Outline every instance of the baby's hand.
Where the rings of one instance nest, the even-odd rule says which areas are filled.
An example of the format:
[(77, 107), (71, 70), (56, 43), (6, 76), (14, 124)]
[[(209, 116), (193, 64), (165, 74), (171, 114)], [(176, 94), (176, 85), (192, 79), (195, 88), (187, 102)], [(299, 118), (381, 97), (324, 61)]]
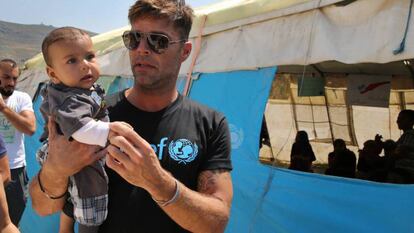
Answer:
[(119, 135), (113, 130), (121, 127), (125, 127), (125, 126), (131, 129), (133, 129), (133, 127), (129, 124), (125, 122), (117, 121), (115, 122), (113, 122), (109, 123), (109, 129), (108, 140), (113, 137), (117, 135)]

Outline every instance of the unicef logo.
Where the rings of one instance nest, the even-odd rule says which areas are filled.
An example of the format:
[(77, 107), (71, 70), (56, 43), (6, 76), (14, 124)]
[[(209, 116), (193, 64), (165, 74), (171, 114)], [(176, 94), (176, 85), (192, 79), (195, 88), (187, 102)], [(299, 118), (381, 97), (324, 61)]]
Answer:
[(197, 157), (198, 153), (198, 147), (194, 142), (194, 144), (188, 140), (186, 139), (179, 139), (175, 141), (171, 141), (168, 148), (169, 152), (171, 158), (180, 163), (182, 163), (186, 164), (191, 162)]
[(231, 136), (231, 143), (232, 149), (238, 149), (242, 144), (244, 140), (244, 133), (242, 129), (237, 128), (237, 126), (230, 123), (229, 128)]

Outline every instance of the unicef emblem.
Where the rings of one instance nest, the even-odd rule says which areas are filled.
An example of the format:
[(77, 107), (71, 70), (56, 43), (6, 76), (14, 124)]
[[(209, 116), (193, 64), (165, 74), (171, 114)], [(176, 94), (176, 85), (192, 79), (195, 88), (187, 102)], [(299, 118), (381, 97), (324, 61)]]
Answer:
[(186, 164), (191, 162), (197, 157), (198, 153), (198, 147), (194, 142), (194, 144), (188, 140), (186, 139), (179, 139), (175, 141), (171, 141), (168, 148), (169, 152), (171, 158), (180, 163), (182, 163)]
[(231, 143), (232, 149), (238, 149), (242, 144), (244, 140), (244, 133), (242, 129), (236, 128), (238, 127), (230, 123), (229, 128), (231, 136)]

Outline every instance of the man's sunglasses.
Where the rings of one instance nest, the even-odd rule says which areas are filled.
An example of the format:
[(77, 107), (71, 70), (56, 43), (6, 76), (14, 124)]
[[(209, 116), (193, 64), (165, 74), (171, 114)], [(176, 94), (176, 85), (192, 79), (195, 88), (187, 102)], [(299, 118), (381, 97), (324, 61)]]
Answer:
[(148, 44), (151, 50), (159, 54), (163, 53), (168, 48), (170, 44), (185, 42), (187, 41), (187, 39), (183, 39), (174, 41), (170, 41), (169, 37), (163, 34), (155, 33), (147, 33), (135, 31), (125, 31), (122, 36), (124, 44), (129, 50), (133, 50), (137, 48), (139, 45), (141, 41), (141, 39), (146, 38)]

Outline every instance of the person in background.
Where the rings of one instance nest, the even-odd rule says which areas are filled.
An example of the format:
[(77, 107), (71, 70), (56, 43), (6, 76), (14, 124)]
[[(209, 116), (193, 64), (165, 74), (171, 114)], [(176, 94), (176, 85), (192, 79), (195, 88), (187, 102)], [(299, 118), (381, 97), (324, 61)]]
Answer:
[(380, 155), (382, 148), (380, 144), (373, 140), (368, 140), (364, 142), (363, 150), (359, 150), (359, 155), (357, 167), (358, 172), (357, 174), (357, 178), (363, 179), (380, 182), (384, 182), (386, 178), (386, 166), (385, 162)]
[(413, 127), (414, 123), (414, 110), (401, 110), (399, 114), (397, 120), (397, 124), (399, 129), (403, 131), (403, 133), (400, 137), (396, 142), (397, 146), (402, 145), (407, 145), (414, 148), (414, 131)]
[(325, 174), (329, 175), (338, 176), (342, 177), (355, 178), (356, 162), (356, 157), (354, 153), (348, 149), (346, 147), (345, 141), (341, 139), (336, 139), (333, 143), (334, 151), (328, 154), (328, 168), (325, 173)]
[(298, 131), (294, 142), (291, 149), (291, 163), (289, 168), (293, 170), (297, 170), (309, 172), (312, 172), (312, 162), (316, 160), (316, 158), (311, 145), (310, 146), (308, 135), (305, 131)]
[(30, 96), (26, 93), (15, 90), (16, 84), (20, 73), (16, 62), (10, 59), (2, 59), (0, 63), (0, 122), (3, 122), (0, 126), (0, 134), (3, 136), (8, 154), (9, 164), (11, 175), (11, 180), (5, 188), (10, 217), (13, 223), (18, 226), (26, 204), (28, 192), (28, 179), (26, 171), (26, 157), (24, 143), (24, 135), (33, 135), (36, 128), (35, 117)]
[(6, 148), (5, 143), (2, 136), (0, 134), (0, 175), (2, 175), (2, 179), (0, 179), (0, 181), (3, 181), (3, 185), (6, 186), (11, 180), (11, 175), (9, 165), (9, 161)]
[(19, 231), (16, 226), (12, 223), (9, 215), (6, 197), (5, 194), (3, 182), (4, 184), (5, 180), (1, 173), (0, 174), (0, 233), (19, 233)]
[(399, 114), (396, 122), (399, 129), (403, 132), (399, 139), (395, 142), (388, 140), (382, 143), (382, 136), (378, 134), (375, 137), (375, 141), (381, 144), (384, 150), (384, 157), (385, 165), (387, 172), (386, 178), (386, 182), (395, 183), (406, 184), (410, 184), (414, 183), (414, 128), (413, 130), (414, 122), (414, 110), (405, 109), (407, 110), (401, 110)]
[(402, 110), (399, 114), (397, 120), (397, 124), (399, 129), (403, 131), (403, 133), (397, 141), (396, 144), (397, 145), (395, 150), (393, 163), (393, 167), (388, 174), (387, 178), (387, 182), (395, 183), (408, 184), (414, 184), (414, 131), (413, 127), (414, 123), (414, 110)]

